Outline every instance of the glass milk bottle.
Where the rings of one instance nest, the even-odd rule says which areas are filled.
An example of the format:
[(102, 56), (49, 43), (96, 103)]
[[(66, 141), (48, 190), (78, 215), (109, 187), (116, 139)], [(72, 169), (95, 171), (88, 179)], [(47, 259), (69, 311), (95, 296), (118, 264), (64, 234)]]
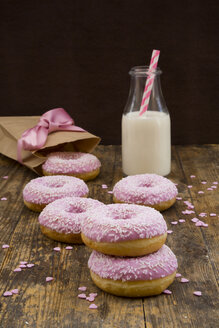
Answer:
[(131, 175), (147, 173), (155, 173), (164, 176), (170, 173), (171, 169), (171, 144), (170, 121), (170, 117), (162, 93), (160, 81), (160, 76), (162, 72), (159, 68), (153, 71), (154, 76), (154, 80), (147, 111), (141, 115), (139, 114), (146, 81), (148, 74), (148, 66), (137, 66), (130, 69), (131, 81), (130, 90), (126, 106), (125, 107), (122, 119), (122, 158), (123, 172), (127, 175)]

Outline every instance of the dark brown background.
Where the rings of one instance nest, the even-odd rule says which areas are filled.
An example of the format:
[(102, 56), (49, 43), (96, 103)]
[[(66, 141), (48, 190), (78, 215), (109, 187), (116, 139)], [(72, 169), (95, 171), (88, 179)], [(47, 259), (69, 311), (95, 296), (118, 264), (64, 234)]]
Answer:
[(163, 91), (172, 119), (172, 140), (174, 144), (187, 143), (219, 143), (218, 79), (217, 51), (218, 47), (217, 12), (218, 0), (203, 1), (199, 0), (185, 1), (156, 0), (152, 1), (134, 0), (121, 1), (111, 0), (35, 0), (10, 1), (4, 0), (1, 2), (0, 19), (1, 31), (0, 54), (0, 87), (1, 115), (38, 115), (52, 108), (62, 106), (71, 113), (77, 124), (102, 137), (103, 144), (120, 144), (120, 120), (129, 90), (129, 79), (128, 72), (131, 67), (137, 65), (148, 64), (153, 47), (161, 50), (159, 65), (163, 69), (162, 84)]

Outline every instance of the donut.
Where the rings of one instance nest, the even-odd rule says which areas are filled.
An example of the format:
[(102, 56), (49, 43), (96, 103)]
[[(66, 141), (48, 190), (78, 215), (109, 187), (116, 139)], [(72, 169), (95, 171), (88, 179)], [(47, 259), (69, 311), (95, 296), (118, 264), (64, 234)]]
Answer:
[(81, 221), (85, 218), (87, 213), (90, 209), (105, 205), (97, 200), (89, 198), (71, 197), (67, 197), (65, 198), (59, 199), (47, 205), (40, 214), (38, 219), (39, 221), (41, 230), (43, 234), (52, 239), (55, 240), (68, 243), (75, 243), (80, 244), (82, 243), (81, 236)]
[(144, 256), (133, 258), (108, 256), (95, 251), (92, 252), (88, 262), (88, 266), (90, 270), (91, 277), (94, 283), (101, 289), (107, 292), (118, 296), (131, 297), (142, 297), (154, 295), (157, 295), (163, 292), (174, 280), (177, 268), (177, 260), (174, 254), (167, 245), (163, 245), (157, 252)]
[(129, 203), (148, 206), (152, 207), (159, 211), (163, 211), (169, 208), (175, 203), (178, 192), (175, 184), (168, 179), (164, 177), (154, 174), (141, 174), (137, 175), (129, 176), (120, 180), (120, 181), (116, 183), (113, 189), (113, 201), (116, 203)]
[(93, 179), (99, 174), (101, 164), (97, 157), (93, 155), (88, 153), (76, 152), (55, 152), (49, 154), (47, 159), (42, 166), (43, 175), (67, 175), (76, 177), (85, 180), (85, 181)]
[(70, 196), (87, 197), (89, 190), (87, 186), (84, 181), (74, 177), (59, 175), (55, 176), (40, 177), (32, 180), (24, 187), (23, 194), (24, 204), (30, 209), (37, 212), (41, 212), (44, 207), (50, 203), (58, 199)]
[(128, 204), (111, 204), (91, 210), (88, 216), (83, 220), (82, 227), (82, 240), (87, 246), (99, 252), (106, 254), (118, 256), (129, 256), (131, 257), (145, 255), (158, 250), (165, 242), (167, 235), (167, 225), (161, 213), (152, 208)]

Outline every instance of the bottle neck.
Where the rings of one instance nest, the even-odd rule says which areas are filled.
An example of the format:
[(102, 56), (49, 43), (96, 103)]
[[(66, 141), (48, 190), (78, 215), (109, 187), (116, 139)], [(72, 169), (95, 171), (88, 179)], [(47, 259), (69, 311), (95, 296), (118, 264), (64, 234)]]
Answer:
[[(146, 80), (148, 76), (148, 72), (142, 72), (140, 75), (139, 72), (133, 72), (133, 68), (130, 72), (131, 77), (131, 81), (128, 99), (125, 107), (124, 114), (127, 114), (128, 112), (139, 111), (141, 107), (142, 100), (145, 87)], [(169, 114), (165, 102), (162, 92), (160, 78), (161, 71), (159, 71), (159, 74), (154, 73), (154, 79), (147, 111), (156, 111), (163, 112)]]

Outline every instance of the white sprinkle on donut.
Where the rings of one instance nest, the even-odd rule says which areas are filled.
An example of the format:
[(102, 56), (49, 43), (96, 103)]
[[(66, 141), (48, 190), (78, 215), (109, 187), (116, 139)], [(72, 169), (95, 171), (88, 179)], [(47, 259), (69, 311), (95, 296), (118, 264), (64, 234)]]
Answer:
[(91, 172), (100, 168), (101, 164), (98, 158), (92, 154), (79, 152), (56, 152), (49, 154), (47, 159), (43, 165), (42, 166), (43, 170), (50, 173), (55, 174), (69, 174), (86, 173)]
[(88, 263), (88, 267), (96, 274), (103, 278), (109, 279), (126, 281), (145, 280), (149, 280), (158, 279), (169, 275), (176, 271), (177, 267), (177, 260), (174, 254), (167, 245), (163, 245), (157, 252), (147, 255), (139, 257), (134, 258), (124, 257), (116, 257), (107, 255), (94, 251), (92, 253), (89, 259)]
[(48, 228), (56, 231), (60, 233), (66, 233), (64, 234), (72, 233), (77, 234), (81, 232), (81, 223), (86, 216), (88, 211), (89, 210), (101, 206), (105, 205), (97, 200), (89, 198), (71, 197), (66, 197), (68, 198), (63, 198), (55, 201), (46, 206), (39, 216), (39, 223), (44, 226)]
[(25, 187), (23, 191), (23, 196), (25, 201), (32, 203), (39, 204), (47, 204), (61, 198), (70, 196), (83, 197), (87, 195), (89, 191), (88, 187), (83, 180), (73, 177), (61, 175), (55, 176), (49, 176), (41, 177), (31, 180)]
[(155, 174), (141, 174), (139, 175), (129, 176), (121, 180), (114, 186), (113, 191), (114, 196), (117, 200), (128, 203), (142, 204), (147, 205), (152, 205), (171, 200), (176, 197), (178, 192), (175, 184), (166, 178)]
[(107, 205), (89, 211), (89, 215), (83, 220), (82, 227), (82, 233), (87, 237), (98, 242), (116, 242), (149, 238), (162, 235), (167, 232), (167, 225), (160, 212), (152, 208), (137, 205), (127, 204), (113, 204)]

